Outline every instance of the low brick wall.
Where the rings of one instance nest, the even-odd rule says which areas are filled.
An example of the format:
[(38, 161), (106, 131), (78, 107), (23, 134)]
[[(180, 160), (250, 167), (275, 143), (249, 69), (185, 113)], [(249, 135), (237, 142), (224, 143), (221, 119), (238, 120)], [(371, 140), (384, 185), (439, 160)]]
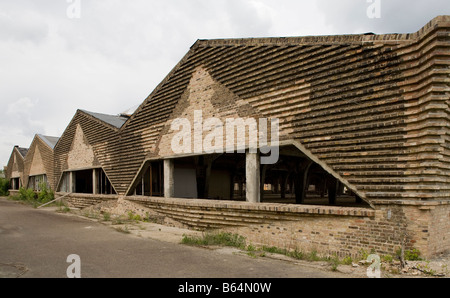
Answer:
[[(220, 229), (242, 235), (251, 243), (258, 245), (274, 246), (289, 249), (298, 249), (306, 252), (314, 250), (323, 254), (337, 254), (341, 256), (349, 255), (354, 256), (360, 254), (362, 249), (368, 252), (374, 250), (379, 254), (394, 254), (402, 246), (406, 249), (417, 248), (425, 258), (450, 250), (450, 200), (434, 201), (378, 200), (370, 200), (374, 208), (360, 208), (264, 203), (255, 204), (246, 202), (205, 200), (195, 199), (158, 198), (137, 196), (122, 197), (117, 195), (71, 194), (64, 200), (72, 207), (83, 208), (99, 204), (103, 202), (121, 198), (148, 208), (160, 215), (190, 228), (200, 230)], [(57, 193), (57, 197), (64, 195), (64, 193)], [(13, 196), (18, 191), (10, 191)]]
[[(90, 194), (78, 194), (72, 193), (64, 198), (63, 200), (68, 203), (70, 207), (80, 208), (80, 209), (99, 204), (105, 201), (117, 200), (120, 197), (117, 195), (104, 195), (94, 194), (96, 195)], [(57, 193), (56, 198), (66, 195), (66, 193)]]
[(9, 194), (9, 196), (19, 195), (17, 194), (19, 194), (19, 190), (10, 190), (12, 189), (8, 190)]
[[(212, 229), (220, 229), (242, 235), (250, 242), (256, 245), (276, 246), (282, 248), (310, 251), (315, 250), (320, 253), (329, 254), (336, 253), (340, 255), (357, 255), (361, 249), (369, 250), (375, 246), (362, 232), (361, 227), (375, 221), (376, 210), (365, 208), (357, 208), (326, 206), (296, 205), (265, 203), (256, 204), (244, 202), (196, 200), (188, 199), (172, 199), (140, 197), (127, 197), (126, 199), (143, 205), (195, 229), (203, 230)], [(383, 252), (392, 250), (393, 246), (383, 247)], [(361, 239), (356, 239), (358, 233)]]
[(392, 201), (386, 200), (372, 201), (376, 209), (327, 206), (295, 205), (266, 203), (254, 204), (245, 202), (200, 200), (194, 199), (174, 199), (139, 197), (126, 197), (126, 199), (145, 206), (157, 212), (197, 230), (220, 229), (239, 234), (246, 237), (248, 241), (256, 245), (274, 246), (293, 250), (314, 251), (324, 254), (332, 254), (356, 256), (363, 250), (370, 253), (373, 249), (378, 254), (395, 254), (402, 246), (406, 249), (418, 248), (424, 257), (431, 257), (450, 248), (449, 221), (450, 201), (431, 202), (413, 201)]

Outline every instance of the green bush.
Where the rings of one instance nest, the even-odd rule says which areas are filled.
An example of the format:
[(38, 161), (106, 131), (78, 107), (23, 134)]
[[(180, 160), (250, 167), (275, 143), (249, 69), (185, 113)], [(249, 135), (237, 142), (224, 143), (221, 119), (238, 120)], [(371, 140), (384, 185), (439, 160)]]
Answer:
[(18, 195), (19, 200), (23, 201), (32, 202), (35, 200), (36, 196), (36, 194), (33, 189), (21, 187), (19, 190)]
[(421, 255), (420, 251), (414, 248), (411, 250), (406, 250), (404, 253), (405, 260), (414, 261), (416, 261), (421, 260), (420, 255)]
[[(415, 261), (422, 260), (421, 256), (420, 258), (421, 252), (417, 249), (413, 248), (412, 250), (405, 250), (404, 253), (404, 260), (409, 261)], [(397, 257), (401, 258), (401, 248), (399, 248), (396, 252)]]
[(37, 196), (37, 201), (42, 204), (44, 204), (54, 200), (55, 198), (54, 193), (48, 186), (46, 182), (40, 182), (39, 185), (40, 190)]
[(9, 194), (9, 182), (8, 180), (4, 178), (0, 178), (0, 196), (8, 196)]
[(12, 200), (17, 200), (29, 203), (36, 207), (54, 200), (55, 196), (54, 197), (54, 192), (50, 189), (49, 188), (45, 182), (39, 184), (39, 186), (41, 190), (37, 193), (32, 189), (31, 188), (27, 188), (21, 187), (18, 192), (18, 194), (10, 198), (14, 199)]

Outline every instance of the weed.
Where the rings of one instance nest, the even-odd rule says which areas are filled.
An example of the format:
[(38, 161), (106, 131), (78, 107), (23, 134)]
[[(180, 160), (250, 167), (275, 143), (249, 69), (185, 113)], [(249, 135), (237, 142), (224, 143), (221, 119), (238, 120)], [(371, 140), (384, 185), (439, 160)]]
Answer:
[[(404, 260), (409, 261), (418, 261), (423, 259), (420, 257), (421, 253), (418, 249), (413, 248), (412, 250), (405, 250), (404, 253)], [(396, 252), (397, 257), (401, 258), (401, 248), (399, 248)]]
[(342, 261), (343, 264), (347, 265), (351, 265), (353, 262), (353, 261), (352, 257), (348, 256), (346, 257), (344, 257), (344, 259)]
[(129, 220), (138, 221), (142, 221), (142, 219), (140, 215), (138, 214), (134, 214), (134, 212), (133, 211), (129, 211), (128, 214), (128, 218)]
[(289, 256), (294, 258), (296, 259), (300, 259), (300, 260), (304, 259), (304, 253), (302, 251), (298, 251), (296, 248), (295, 250), (288, 253)]
[(181, 243), (184, 244), (201, 246), (214, 245), (228, 246), (232, 247), (245, 248), (245, 238), (237, 234), (234, 234), (222, 232), (207, 232), (200, 236), (193, 236), (183, 235)]
[(328, 260), (331, 264), (331, 270), (333, 271), (337, 271), (337, 269), (340, 263), (341, 263), (338, 256), (336, 255), (338, 254), (334, 254), (334, 256), (329, 258), (328, 259)]
[(252, 252), (256, 251), (256, 247), (251, 244), (249, 244), (246, 249), (248, 250), (246, 251)]
[(307, 260), (312, 261), (320, 261), (321, 259), (318, 255), (317, 251), (316, 250), (312, 250), (306, 258)]
[(106, 212), (104, 213), (103, 214), (103, 220), (106, 221), (110, 221), (111, 217), (110, 213)]
[(119, 232), (127, 234), (132, 233), (128, 230), (128, 226), (124, 226), (126, 227), (120, 227), (114, 228)]
[(394, 260), (393, 259), (392, 255), (388, 255), (390, 254), (386, 255), (383, 255), (382, 257), (382, 261), (389, 263), (390, 263)]

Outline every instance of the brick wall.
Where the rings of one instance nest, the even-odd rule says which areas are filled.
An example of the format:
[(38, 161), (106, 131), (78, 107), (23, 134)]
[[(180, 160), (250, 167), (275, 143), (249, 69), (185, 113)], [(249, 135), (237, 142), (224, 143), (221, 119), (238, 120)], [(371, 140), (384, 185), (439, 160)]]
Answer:
[(377, 201), (374, 209), (325, 206), (293, 205), (273, 204), (268, 203), (254, 204), (243, 202), (131, 197), (126, 197), (126, 199), (145, 206), (185, 225), (199, 230), (220, 229), (245, 236), (249, 242), (258, 245), (275, 246), (292, 250), (296, 249), (306, 252), (314, 250), (322, 254), (332, 254), (357, 256), (363, 250), (367, 252), (374, 250), (379, 254), (393, 254), (404, 245), (405, 249), (417, 248), (427, 258), (449, 248), (449, 227), (450, 205), (445, 201), (440, 203), (432, 202)]
[[(90, 194), (71, 194), (64, 198), (64, 201), (68, 203), (69, 207), (82, 208), (83, 208), (99, 204), (105, 201), (114, 201), (120, 198), (116, 195), (104, 195), (94, 194), (96, 195)], [(57, 197), (59, 197), (65, 195), (65, 193), (57, 193)]]

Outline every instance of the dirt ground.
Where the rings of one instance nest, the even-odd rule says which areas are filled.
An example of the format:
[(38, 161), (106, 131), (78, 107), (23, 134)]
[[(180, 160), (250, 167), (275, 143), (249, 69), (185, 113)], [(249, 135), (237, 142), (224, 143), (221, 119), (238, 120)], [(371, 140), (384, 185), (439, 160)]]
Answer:
[[(175, 243), (180, 243), (184, 236), (202, 236), (202, 232), (189, 229), (179, 223), (140, 205), (124, 200), (106, 202), (90, 207), (82, 209), (71, 208), (70, 213), (76, 215), (81, 216), (97, 221), (110, 226), (120, 232), (128, 233), (138, 237), (154, 239)], [(450, 277), (450, 251), (429, 260), (411, 261), (405, 261), (406, 264), (402, 265), (400, 261), (395, 259), (391, 260), (381, 259), (379, 276), (383, 278), (441, 278)], [(235, 248), (223, 247), (213, 247), (209, 246), (204, 249), (213, 249), (223, 253), (242, 254), (251, 257), (261, 257), (277, 259), (286, 262), (292, 262), (304, 266), (308, 266), (330, 270), (346, 274), (350, 278), (365, 278), (369, 275), (376, 275), (377, 272), (370, 268), (371, 264), (365, 260), (351, 262), (351, 264), (335, 263), (328, 261), (309, 261), (296, 259), (285, 255), (260, 251), (258, 249), (250, 251)], [(61, 208), (52, 207), (57, 211), (61, 211)]]

